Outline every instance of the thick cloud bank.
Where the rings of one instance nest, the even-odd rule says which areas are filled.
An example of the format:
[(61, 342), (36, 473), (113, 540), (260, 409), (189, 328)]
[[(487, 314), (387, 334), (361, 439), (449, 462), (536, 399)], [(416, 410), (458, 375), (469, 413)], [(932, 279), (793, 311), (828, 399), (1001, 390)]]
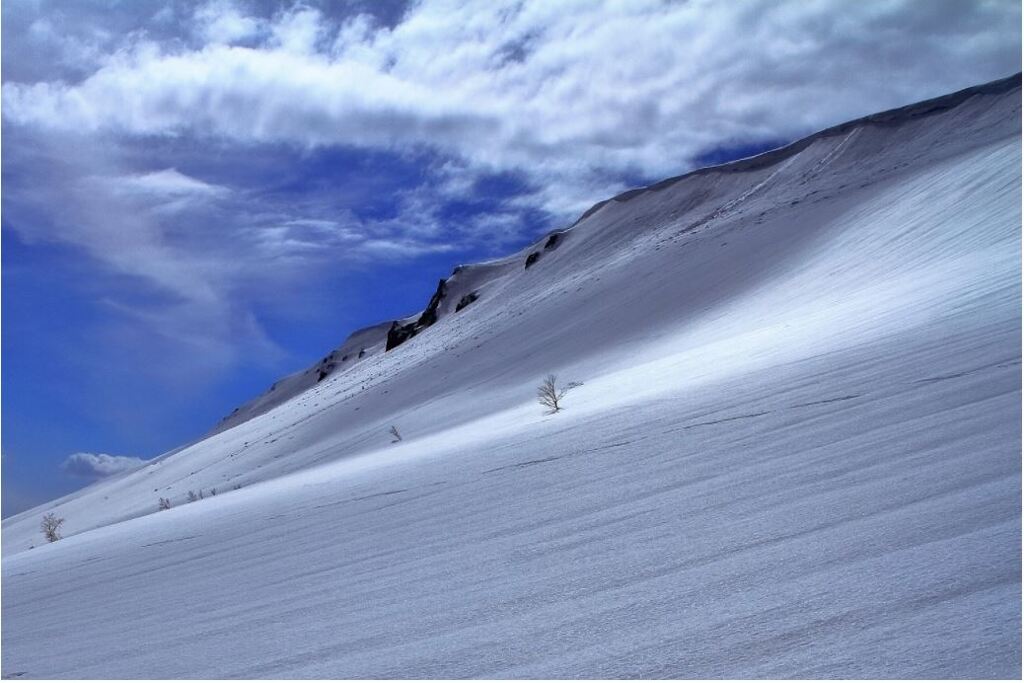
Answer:
[(388, 27), (367, 13), (332, 16), (306, 5), (285, 6), (260, 16), (253, 5), (217, 0), (177, 18), (179, 35), (159, 41), (150, 28), (105, 45), (96, 38), (82, 37), (74, 52), (95, 55), (91, 71), (77, 81), (8, 82), (3, 86), (4, 116), (10, 121), (51, 129), (139, 136), (198, 135), (244, 144), (347, 145), (371, 149), (430, 148), (456, 159), (448, 174), (514, 171), (525, 174), (536, 190), (531, 201), (555, 213), (579, 211), (628, 177), (658, 177), (677, 173), (704, 151), (724, 143), (792, 137), (849, 118), (1011, 73), (1019, 67), (1020, 5), (1014, 2), (881, 2), (748, 0), (733, 2), (493, 2), (471, 3), (431, 0), (411, 5), (397, 23)]

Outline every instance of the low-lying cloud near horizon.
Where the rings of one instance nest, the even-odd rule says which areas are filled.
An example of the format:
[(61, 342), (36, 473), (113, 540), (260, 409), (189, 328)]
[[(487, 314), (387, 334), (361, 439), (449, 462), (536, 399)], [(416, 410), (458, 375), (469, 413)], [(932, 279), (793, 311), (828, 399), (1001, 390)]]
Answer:
[(66, 473), (77, 477), (93, 479), (104, 478), (122, 472), (135, 469), (147, 461), (139, 458), (124, 456), (116, 456), (100, 453), (79, 452), (68, 456), (62, 465), (62, 470)]

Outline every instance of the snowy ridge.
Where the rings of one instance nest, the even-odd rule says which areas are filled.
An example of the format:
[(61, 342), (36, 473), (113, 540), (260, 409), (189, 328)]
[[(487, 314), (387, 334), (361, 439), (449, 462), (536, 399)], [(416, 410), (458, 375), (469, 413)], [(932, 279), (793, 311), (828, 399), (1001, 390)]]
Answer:
[[(664, 180), (644, 188), (636, 188), (596, 204), (583, 213), (573, 227), (610, 202), (624, 202), (648, 192), (657, 192), (693, 176), (707, 173), (740, 172), (775, 165), (781, 165), (817, 140), (843, 135), (844, 141), (818, 163), (826, 166), (864, 126), (897, 125), (918, 117), (932, 115), (952, 108), (977, 95), (998, 95), (1020, 87), (1021, 73), (1004, 79), (964, 89), (958, 92), (864, 117), (829, 128), (770, 152), (724, 164), (698, 169), (689, 173)], [(387, 330), (397, 321), (389, 321), (356, 331), (349, 336), (344, 343), (311, 367), (276, 382), (263, 394), (237, 408), (219, 423), (212, 434), (238, 425), (279, 405), (304, 392), (331, 374), (345, 372), (365, 356), (386, 351)], [(459, 301), (468, 294), (477, 292), (488, 280), (481, 272), (497, 278), (504, 269), (481, 265), (460, 266), (444, 281), (449, 290), (442, 302), (439, 318), (453, 312)], [(568, 230), (556, 230), (524, 249), (524, 253), (542, 253), (554, 234), (557, 242)], [(724, 212), (761, 188), (770, 179), (766, 179), (719, 209)], [(464, 276), (456, 281), (456, 275), (472, 271), (475, 277), (470, 281)], [(408, 323), (421, 316), (422, 311), (399, 322)], [(498, 260), (503, 265), (516, 262), (514, 258)]]
[[(394, 328), (413, 325), (427, 315), (431, 316), (432, 322), (416, 331), (415, 335), (433, 324), (474, 304), (491, 288), (491, 282), (507, 275), (518, 267), (525, 267), (525, 262), (515, 256), (484, 263), (457, 266), (450, 277), (441, 280), (431, 302), (436, 304), (403, 319), (384, 322), (353, 332), (341, 345), (311, 367), (278, 380), (263, 394), (237, 408), (220, 422), (210, 434), (214, 434), (243, 423), (276, 407), (303, 393), (330, 376), (348, 372), (367, 357), (392, 350), (408, 340), (400, 335), (394, 347), (390, 348)], [(556, 248), (565, 241), (566, 230), (555, 230), (525, 250), (539, 256)]]
[(347, 371), (370, 355), (383, 352), (389, 323), (381, 323), (355, 331), (343, 343), (314, 365), (308, 368), (278, 380), (264, 393), (236, 408), (215, 427), (211, 434), (226, 430), (264, 413), (306, 391), (332, 374)]
[[(132, 471), (3, 522), (3, 673), (39, 677), (1016, 677), (1020, 676), (1021, 98), (1019, 77), (844, 126), (748, 161), (693, 173), (596, 206), (547, 249), (547, 238), (503, 260), (460, 269), (449, 278), (434, 321), (388, 353), (377, 351), (262, 413)], [(584, 385), (567, 394), (564, 412), (547, 416), (533, 400), (538, 379), (550, 372)], [(38, 519), (49, 509), (66, 518), (66, 539), (42, 546)], [(174, 508), (157, 513), (157, 497), (170, 497)], [(187, 504), (186, 493), (201, 488), (206, 499)], [(398, 426), (405, 440), (391, 444), (389, 426)], [(479, 298), (455, 312), (464, 295)]]
[(871, 126), (894, 126), (903, 124), (916, 118), (933, 115), (956, 107), (973, 97), (980, 95), (1000, 95), (1020, 88), (1022, 75), (1018, 73), (1006, 78), (966, 88), (956, 92), (852, 120), (823, 130), (777, 149), (750, 157), (718, 165), (705, 167), (660, 181), (647, 187), (628, 190), (610, 199), (599, 202), (583, 213), (577, 223), (588, 217), (609, 202), (623, 202), (648, 192), (657, 192), (694, 175), (713, 172), (748, 171), (777, 163), (798, 153), (816, 141), (850, 133)]

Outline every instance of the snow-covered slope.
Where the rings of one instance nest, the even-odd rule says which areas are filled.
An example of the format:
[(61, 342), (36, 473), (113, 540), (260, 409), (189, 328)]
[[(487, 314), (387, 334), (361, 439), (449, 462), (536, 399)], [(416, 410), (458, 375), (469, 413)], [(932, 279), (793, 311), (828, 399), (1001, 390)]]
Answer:
[(392, 323), (383, 323), (358, 330), (347, 337), (345, 342), (311, 367), (277, 381), (266, 392), (237, 408), (216, 426), (212, 433), (224, 431), (266, 412), (303, 393), (333, 374), (349, 371), (369, 356), (385, 351), (387, 332)]
[[(3, 674), (80, 677), (619, 677), (995, 677), (1020, 675), (1021, 99), (1019, 77), (836, 128), (761, 157), (684, 176), (597, 205), (570, 229), (500, 261), (460, 268), (438, 290), (435, 322), (386, 352), (388, 323), (372, 329), (363, 359), (319, 377), (309, 371), (281, 382), (290, 400), (259, 398), (209, 438), (3, 523)], [(584, 385), (567, 394), (563, 413), (545, 415), (534, 400), (535, 386), (549, 371)], [(49, 509), (66, 518), (67, 539), (43, 545), (38, 520)], [(206, 499), (186, 504), (187, 491), (203, 489)], [(170, 497), (174, 508), (157, 513), (159, 497)], [(392, 445), (391, 424), (405, 439)]]

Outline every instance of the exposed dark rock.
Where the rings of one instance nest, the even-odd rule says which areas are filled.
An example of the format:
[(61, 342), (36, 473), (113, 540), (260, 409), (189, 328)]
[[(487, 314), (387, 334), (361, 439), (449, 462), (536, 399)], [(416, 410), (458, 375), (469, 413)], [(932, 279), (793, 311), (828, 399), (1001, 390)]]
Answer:
[(438, 318), (437, 312), (440, 304), (447, 294), (447, 281), (442, 279), (439, 283), (425, 310), (415, 322), (402, 325), (397, 321), (393, 322), (387, 336), (386, 351), (393, 349), (418, 333), (436, 322)]
[(426, 308), (421, 315), (417, 322), (418, 327), (427, 327), (435, 323), (437, 319), (437, 310), (441, 302), (446, 295), (447, 285), (446, 280), (442, 279), (439, 283)]
[(335, 359), (336, 355), (333, 351), (321, 361), (316, 368), (316, 382), (318, 383), (334, 372), (338, 365)]
[(538, 260), (540, 256), (540, 252), (533, 252), (527, 256), (525, 263), (525, 268), (528, 269)]
[(460, 299), (455, 308), (456, 312), (461, 310), (478, 299), (479, 295), (475, 291), (465, 295)]
[(361, 348), (358, 355), (358, 358), (363, 358), (365, 355), (365, 348)]
[(392, 325), (388, 332), (385, 351), (389, 351), (403, 343), (416, 334), (417, 330), (417, 323), (411, 323), (402, 325), (396, 320)]
[(545, 243), (544, 248), (546, 250), (550, 250), (555, 248), (560, 242), (561, 237), (562, 233), (557, 232), (550, 235)]

